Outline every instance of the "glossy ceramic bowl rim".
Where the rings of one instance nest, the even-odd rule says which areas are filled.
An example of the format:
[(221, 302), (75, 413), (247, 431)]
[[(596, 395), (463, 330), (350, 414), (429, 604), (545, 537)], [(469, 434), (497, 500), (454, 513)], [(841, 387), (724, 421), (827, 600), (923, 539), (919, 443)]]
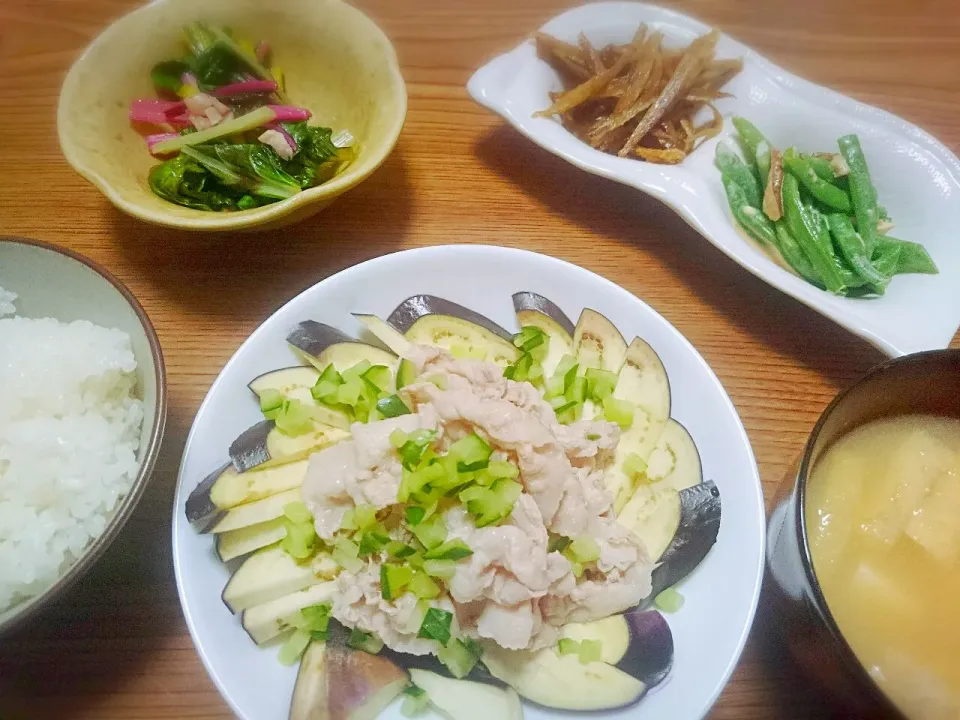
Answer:
[(117, 290), (134, 311), (145, 333), (156, 370), (155, 377), (156, 406), (152, 431), (144, 446), (143, 456), (136, 478), (101, 534), (90, 542), (75, 562), (51, 585), (40, 593), (13, 607), (14, 614), (0, 623), (0, 636), (12, 630), (36, 615), (52, 601), (60, 596), (85, 574), (110, 546), (138, 504), (150, 478), (158, 455), (166, 419), (166, 390), (165, 367), (161, 347), (153, 325), (140, 303), (123, 283), (102, 266), (77, 252), (42, 241), (22, 237), (0, 236), (0, 243), (10, 243), (31, 246), (59, 254), (77, 262), (96, 273)]
[(816, 609), (824, 622), (828, 632), (839, 648), (848, 666), (853, 669), (864, 688), (870, 687), (875, 700), (884, 708), (891, 717), (904, 718), (903, 714), (865, 669), (842, 632), (827, 602), (815, 572), (806, 527), (806, 512), (805, 508), (807, 483), (813, 464), (813, 454), (823, 428), (834, 412), (842, 403), (878, 374), (909, 365), (923, 365), (929, 358), (950, 357), (960, 358), (960, 349), (932, 350), (911, 354), (886, 361), (872, 368), (851, 385), (837, 395), (822, 413), (810, 435), (803, 453), (796, 479), (797, 499), (795, 506), (795, 520), (804, 574), (817, 605)]
[(387, 131), (383, 136), (382, 152), (376, 157), (369, 158), (366, 166), (356, 162), (362, 169), (356, 173), (350, 173), (351, 167), (325, 184), (304, 190), (289, 198), (254, 209), (228, 212), (216, 212), (198, 211), (197, 217), (183, 218), (145, 208), (137, 203), (124, 199), (105, 178), (85, 165), (75, 152), (73, 143), (65, 143), (62, 129), (68, 121), (64, 104), (64, 96), (75, 91), (74, 86), (80, 82), (79, 70), (93, 50), (125, 31), (128, 24), (134, 23), (139, 15), (149, 13), (168, 0), (153, 0), (116, 19), (91, 41), (71, 66), (62, 84), (58, 98), (57, 118), (58, 140), (61, 151), (72, 168), (96, 187), (118, 208), (137, 218), (163, 226), (194, 231), (217, 231), (253, 228), (279, 221), (300, 209), (328, 198), (332, 199), (364, 181), (389, 157), (395, 147), (406, 118), (408, 98), (395, 48), (386, 34), (369, 16), (344, 0), (330, 0), (342, 5), (368, 25), (371, 37), (376, 37), (383, 42), (384, 57), (392, 80), (398, 106)]

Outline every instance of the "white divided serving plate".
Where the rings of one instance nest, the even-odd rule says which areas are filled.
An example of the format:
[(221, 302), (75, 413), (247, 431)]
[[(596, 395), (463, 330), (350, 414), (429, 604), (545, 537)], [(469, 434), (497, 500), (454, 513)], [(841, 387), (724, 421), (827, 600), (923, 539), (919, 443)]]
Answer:
[[(200, 480), (227, 460), (227, 447), (238, 434), (263, 417), (246, 383), (261, 373), (297, 363), (284, 338), (301, 320), (316, 319), (361, 337), (361, 326), (350, 314), (363, 311), (386, 317), (395, 306), (413, 294), (429, 293), (455, 301), (485, 315), (507, 328), (517, 328), (510, 296), (525, 289), (551, 297), (574, 321), (585, 306), (608, 316), (628, 340), (639, 334), (659, 353), (669, 377), (672, 394), (671, 414), (689, 430), (701, 454), (705, 479), (713, 479), (721, 492), (723, 515), (717, 543), (694, 573), (679, 585), (686, 602), (679, 612), (667, 616), (675, 641), (674, 667), (669, 677), (638, 704), (625, 710), (579, 715), (600, 720), (619, 718), (692, 720), (704, 716), (720, 692), (738, 660), (754, 616), (763, 571), (765, 513), (757, 466), (741, 421), (717, 377), (687, 340), (655, 311), (627, 291), (586, 270), (546, 256), (504, 248), (453, 245), (406, 251), (378, 258), (343, 271), (315, 285), (284, 305), (247, 339), (217, 377), (199, 410), (187, 441), (180, 470), (173, 514), (173, 555), (179, 595), (191, 635), (208, 672), (231, 707), (242, 720), (277, 720), (286, 719), (297, 670), (278, 663), (276, 645), (258, 649), (220, 599), (231, 571), (216, 558), (212, 535), (198, 535), (184, 517), (184, 501)], [(524, 705), (524, 720), (554, 720), (579, 716)], [(381, 714), (381, 720), (401, 720), (398, 702)]]
[[(659, 165), (609, 155), (587, 146), (553, 119), (533, 117), (533, 113), (550, 105), (548, 93), (562, 89), (558, 75), (538, 57), (530, 39), (490, 62), (475, 73), (466, 87), (474, 99), (500, 115), (537, 144), (582, 169), (637, 188), (667, 204), (704, 237), (753, 274), (828, 317), (891, 356), (948, 346), (960, 323), (960, 246), (955, 233), (960, 224), (960, 161), (946, 147), (924, 131), (891, 114), (796, 77), (730, 37), (722, 34), (717, 47), (717, 57), (743, 57), (745, 69), (723, 89), (734, 95), (717, 103), (726, 121), (722, 135), (707, 142), (678, 166)], [(736, 229), (713, 159), (717, 142), (725, 141), (736, 148), (730, 116), (741, 115), (754, 122), (775, 145), (813, 151), (835, 151), (837, 138), (853, 132), (859, 135), (880, 200), (896, 223), (895, 236), (923, 243), (938, 265), (940, 275), (899, 275), (891, 282), (883, 298), (847, 299), (822, 291), (775, 263)], [(641, 22), (663, 33), (668, 43), (685, 44), (712, 28), (680, 13), (636, 2), (603, 2), (574, 8), (549, 21), (541, 30), (572, 43), (582, 31), (593, 44), (627, 43)]]

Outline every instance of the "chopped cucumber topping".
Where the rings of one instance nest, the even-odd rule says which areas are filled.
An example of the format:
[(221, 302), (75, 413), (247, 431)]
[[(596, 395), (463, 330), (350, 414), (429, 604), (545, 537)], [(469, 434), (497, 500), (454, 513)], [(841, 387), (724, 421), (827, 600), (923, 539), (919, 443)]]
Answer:
[(655, 598), (654, 603), (657, 608), (664, 612), (672, 613), (678, 611), (683, 607), (685, 600), (682, 594), (671, 587), (660, 592)]
[(570, 538), (562, 535), (551, 534), (548, 544), (548, 552), (563, 552), (572, 542)]
[(418, 525), (409, 528), (417, 539), (428, 551), (443, 544), (447, 536), (447, 530), (445, 521), (442, 515), (436, 515), (428, 520), (421, 521)]
[(408, 585), (408, 590), (418, 598), (423, 599), (432, 599), (440, 595), (441, 589), (439, 585), (424, 571), (416, 571), (413, 578)]
[(406, 565), (393, 565), (383, 564), (380, 569), (381, 591), (382, 597), (386, 600), (392, 600), (397, 598), (403, 592), (414, 576), (414, 572), (412, 568)]
[(579, 663), (584, 664), (600, 661), (602, 654), (602, 641), (585, 639), (580, 642), (579, 655)]
[(455, 678), (461, 679), (467, 676), (480, 659), (482, 655), (482, 648), (477, 642), (470, 638), (455, 638), (437, 651), (437, 657), (447, 668)]
[(381, 414), (384, 418), (391, 418), (409, 414), (412, 412), (399, 396), (394, 394), (379, 400), (376, 405), (376, 411)]
[(380, 652), (384, 645), (383, 641), (379, 637), (372, 633), (364, 632), (354, 627), (349, 637), (347, 643), (352, 648), (366, 652), (370, 654), (376, 654)]
[[(281, 520), (285, 530), (285, 535), (281, 542), (281, 549), (295, 559), (302, 560), (311, 556), (316, 548), (318, 538), (313, 524), (313, 520), (305, 506), (297, 507), (303, 504), (294, 502), (287, 505), (284, 509), (284, 515)], [(306, 511), (306, 519), (296, 520), (290, 517), (303, 518)]]
[(387, 546), (390, 541), (389, 536), (382, 532), (371, 530), (363, 534), (360, 541), (358, 551), (360, 557), (366, 557), (379, 552)]
[(488, 466), (490, 457), (492, 453), (492, 448), (485, 440), (475, 433), (473, 433), (456, 441), (449, 447), (447, 454), (456, 460), (456, 468), (458, 472), (468, 472), (482, 469)]
[(297, 627), (309, 631), (314, 639), (325, 639), (328, 629), (331, 610), (331, 605), (325, 603), (309, 606), (301, 609), (300, 614), (303, 619), (303, 625)]
[(295, 523), (312, 523), (313, 517), (306, 505), (300, 501), (294, 501), (285, 505), (283, 509), (284, 516)]
[(417, 550), (411, 546), (398, 541), (392, 541), (387, 544), (386, 549), (389, 556), (395, 558), (404, 558), (413, 555)]
[(628, 453), (624, 459), (622, 467), (624, 473), (629, 477), (637, 477), (645, 474), (647, 469), (647, 463), (638, 453)]
[(393, 447), (399, 450), (408, 441), (408, 435), (403, 430), (396, 428), (391, 433), (389, 437), (390, 442)]
[(402, 359), (399, 364), (397, 372), (396, 387), (398, 390), (401, 388), (414, 382), (417, 376), (415, 365), (410, 360)]
[(635, 409), (630, 402), (616, 398), (612, 395), (605, 398), (602, 403), (604, 418), (609, 421), (617, 423), (621, 428), (626, 429), (630, 427), (633, 421)]
[(426, 512), (425, 508), (418, 506), (407, 506), (404, 510), (406, 523), (411, 526), (416, 526), (425, 518)]
[(456, 561), (451, 559), (428, 559), (423, 561), (423, 569), (429, 576), (439, 578), (443, 580), (449, 580), (454, 576), (456, 569)]
[(278, 653), (278, 659), (281, 664), (288, 666), (296, 664), (299, 660), (312, 640), (311, 633), (305, 630), (296, 629), (288, 638), (281, 647)]
[(501, 478), (514, 479), (519, 476), (519, 469), (516, 465), (509, 461), (491, 460), (486, 469), (487, 474), (492, 478), (496, 479)]
[(580, 654), (580, 644), (578, 641), (568, 638), (561, 638), (558, 642), (557, 650), (560, 655), (565, 655)]
[(380, 391), (389, 391), (393, 385), (392, 373), (389, 367), (382, 365), (375, 365), (370, 368), (363, 374), (363, 378), (371, 383)]
[(572, 541), (566, 551), (573, 561), (583, 564), (594, 562), (599, 558), (600, 552), (599, 546), (593, 538), (588, 536), (580, 536)]
[(273, 418), (277, 428), (284, 434), (294, 437), (310, 432), (314, 426), (310, 409), (298, 400), (288, 400), (274, 413)]
[(418, 637), (422, 638), (435, 640), (444, 646), (449, 642), (451, 635), (452, 613), (438, 608), (430, 607), (426, 612), (418, 633)]
[(585, 373), (585, 379), (587, 383), (587, 394), (594, 400), (600, 402), (612, 394), (617, 383), (618, 377), (617, 373), (594, 368), (588, 368)]
[(331, 556), (334, 561), (344, 569), (355, 574), (361, 571), (365, 565), (364, 561), (359, 559), (359, 546), (344, 536), (338, 536), (334, 541)]
[(429, 708), (429, 695), (422, 689), (415, 685), (411, 685), (403, 691), (404, 698), (401, 707), (401, 713), (406, 717), (414, 717), (423, 713)]
[(259, 398), (261, 411), (265, 414), (271, 411), (279, 409), (283, 405), (284, 399), (284, 395), (279, 390), (268, 388), (261, 393)]
[(468, 512), (473, 516), (477, 527), (483, 527), (496, 523), (509, 516), (517, 499), (522, 491), (522, 485), (515, 481), (507, 479), (498, 479), (489, 488), (475, 485), (467, 488), (459, 493), (459, 499), (466, 504)]
[(424, 558), (428, 560), (434, 559), (441, 560), (451, 560), (455, 561), (472, 555), (473, 551), (459, 538), (454, 538), (443, 543), (429, 550), (424, 554)]

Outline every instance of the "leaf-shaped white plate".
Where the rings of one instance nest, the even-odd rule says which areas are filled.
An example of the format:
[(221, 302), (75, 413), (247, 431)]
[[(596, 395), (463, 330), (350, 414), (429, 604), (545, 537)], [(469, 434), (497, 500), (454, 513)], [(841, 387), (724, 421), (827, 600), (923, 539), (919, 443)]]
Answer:
[[(720, 137), (709, 141), (679, 165), (667, 166), (620, 158), (592, 149), (552, 119), (531, 117), (550, 103), (548, 93), (562, 88), (557, 74), (536, 56), (533, 43), (529, 40), (477, 70), (467, 88), (475, 100), (497, 113), (540, 146), (587, 171), (637, 188), (669, 205), (698, 232), (749, 271), (860, 336), (891, 356), (947, 346), (960, 324), (960, 241), (956, 237), (960, 222), (960, 160), (926, 132), (893, 115), (794, 76), (725, 34), (718, 44), (717, 57), (743, 57), (744, 70), (724, 88), (735, 96), (717, 103), (724, 116), (742, 115), (753, 121), (776, 146), (815, 151), (833, 151), (840, 135), (858, 133), (880, 198), (896, 224), (894, 236), (923, 243), (939, 267), (940, 275), (902, 275), (895, 277), (882, 298), (859, 299), (837, 297), (812, 286), (774, 262), (736, 229), (713, 161), (716, 143), (723, 140), (736, 147), (729, 121)], [(548, 22), (541, 30), (573, 42), (581, 30), (595, 44), (627, 42), (641, 22), (664, 33), (668, 43), (685, 44), (711, 28), (679, 13), (643, 3), (605, 2), (574, 8)]]

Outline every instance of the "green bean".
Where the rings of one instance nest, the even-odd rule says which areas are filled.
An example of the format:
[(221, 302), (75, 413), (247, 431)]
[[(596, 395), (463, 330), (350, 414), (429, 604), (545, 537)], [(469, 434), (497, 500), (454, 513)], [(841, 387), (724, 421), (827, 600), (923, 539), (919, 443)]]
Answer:
[(763, 181), (763, 174), (756, 164), (757, 149), (761, 143), (765, 143), (769, 149), (773, 147), (766, 139), (756, 126), (749, 121), (742, 117), (737, 116), (732, 118), (732, 122), (737, 132), (740, 145), (747, 160), (747, 164), (757, 173), (762, 183)]
[(871, 180), (867, 164), (858, 138), (854, 133), (840, 138), (837, 143), (849, 169), (848, 178), (853, 211), (857, 221), (857, 226), (868, 254), (872, 256), (877, 240), (877, 224), (879, 217), (876, 190)]
[(757, 241), (764, 247), (776, 246), (776, 234), (773, 224), (759, 208), (750, 204), (746, 190), (733, 175), (723, 173), (722, 180), (733, 215), (745, 232)]
[(769, 180), (769, 176), (771, 164), (771, 147), (765, 140), (756, 146), (755, 159), (757, 166), (760, 182), (761, 189), (765, 191)]
[(801, 154), (800, 157), (808, 162), (815, 172), (817, 176), (826, 181), (832, 183), (836, 183), (837, 177), (834, 168), (830, 161), (823, 157), (815, 155)]
[(755, 174), (738, 156), (723, 143), (719, 143), (716, 148), (715, 163), (724, 176), (731, 176), (744, 191), (747, 198), (747, 204), (753, 207), (760, 208), (762, 203), (762, 190)]
[(785, 221), (781, 220), (775, 224), (777, 247), (785, 260), (796, 273), (812, 284), (823, 287), (824, 284), (797, 241), (788, 230)]
[(839, 259), (834, 255), (828, 231), (821, 222), (822, 218), (814, 209), (804, 205), (801, 198), (798, 181), (792, 174), (786, 174), (783, 181), (782, 196), (785, 218), (788, 230), (797, 241), (827, 290), (839, 294), (844, 290), (845, 284), (841, 274)]
[(897, 244), (878, 244), (873, 262), (875, 268), (887, 278), (891, 278), (899, 272), (898, 268), (902, 251), (902, 247)]
[(840, 212), (849, 214), (852, 210), (850, 200), (846, 193), (828, 182), (819, 176), (809, 162), (801, 157), (792, 148), (784, 153), (783, 162), (787, 170), (796, 177), (811, 194), (830, 208)]
[(867, 252), (862, 238), (856, 231), (848, 216), (840, 213), (834, 213), (827, 216), (828, 225), (836, 246), (850, 267), (857, 274), (878, 294), (882, 295), (891, 276), (885, 276), (875, 268)]
[[(931, 257), (924, 247), (920, 244), (887, 236), (877, 236), (877, 243), (876, 252), (878, 256), (890, 248), (899, 248), (900, 251), (895, 269), (897, 274), (915, 273), (928, 274), (938, 274), (939, 270)], [(876, 259), (875, 264), (880, 262)]]

